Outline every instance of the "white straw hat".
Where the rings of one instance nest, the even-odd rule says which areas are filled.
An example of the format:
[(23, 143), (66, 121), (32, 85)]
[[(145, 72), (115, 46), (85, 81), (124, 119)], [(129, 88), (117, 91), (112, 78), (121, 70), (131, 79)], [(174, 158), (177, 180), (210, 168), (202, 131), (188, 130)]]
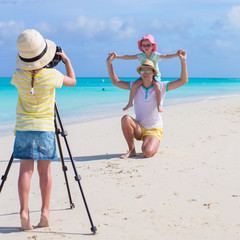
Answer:
[(33, 29), (27, 29), (20, 34), (17, 40), (17, 44), (18, 54), (16, 58), (16, 62), (17, 66), (19, 69), (28, 70), (33, 70), (41, 68), (45, 66), (50, 62), (51, 62), (55, 55), (56, 51), (56, 44), (50, 40), (44, 39), (42, 35), (37, 31)]

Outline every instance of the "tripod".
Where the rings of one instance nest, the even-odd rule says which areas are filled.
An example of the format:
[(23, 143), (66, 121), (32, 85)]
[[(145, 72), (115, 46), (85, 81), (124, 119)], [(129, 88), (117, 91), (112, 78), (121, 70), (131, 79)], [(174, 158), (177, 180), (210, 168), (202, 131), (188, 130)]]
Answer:
[[(68, 170), (64, 160), (61, 144), (59, 135), (61, 135), (64, 139), (69, 156), (75, 175), (75, 179), (78, 183), (78, 184), (83, 200), (87, 213), (91, 225), (91, 229), (90, 227), (92, 233), (95, 234), (97, 230), (96, 226), (93, 225), (93, 223), (87, 204), (83, 191), (80, 181), (82, 176), (78, 175), (78, 174), (69, 146), (66, 136), (68, 135), (66, 130), (64, 130), (61, 118), (58, 109), (56, 102), (55, 103), (55, 114), (54, 118), (55, 132), (60, 157), (62, 165), (62, 169), (64, 174), (67, 190), (70, 204), (70, 209), (75, 208), (75, 206), (72, 200), (70, 189), (66, 172)], [(14, 159), (12, 154), (9, 162), (5, 172), (1, 179), (2, 181), (0, 187), (0, 194), (1, 192), (4, 184), (7, 178), (7, 176), (9, 172)], [(58, 122), (60, 126), (60, 128), (58, 128), (58, 127)]]

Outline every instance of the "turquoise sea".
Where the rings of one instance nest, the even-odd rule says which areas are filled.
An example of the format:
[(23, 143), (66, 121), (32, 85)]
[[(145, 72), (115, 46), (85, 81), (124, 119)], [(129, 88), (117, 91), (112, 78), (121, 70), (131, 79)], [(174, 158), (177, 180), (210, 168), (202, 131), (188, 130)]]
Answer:
[[(69, 124), (73, 122), (79, 122), (90, 121), (102, 118), (120, 115), (127, 113), (132, 112), (132, 108), (125, 112), (121, 110), (127, 104), (129, 93), (129, 91), (120, 89), (112, 85), (109, 78), (77, 78), (77, 84), (74, 88), (66, 87), (56, 90), (56, 99), (60, 114), (64, 124)], [(210, 100), (214, 98), (219, 98), (226, 97), (230, 95), (240, 95), (240, 78), (190, 78), (188, 84), (178, 89), (168, 92), (166, 95), (163, 107), (185, 103), (190, 103)], [(18, 94), (16, 88), (10, 84), (11, 78), (0, 78), (0, 135), (11, 134), (14, 128), (15, 120), (15, 112)], [(134, 78), (120, 78), (121, 80), (126, 81), (136, 80)], [(176, 78), (163, 78), (162, 81), (171, 81)]]

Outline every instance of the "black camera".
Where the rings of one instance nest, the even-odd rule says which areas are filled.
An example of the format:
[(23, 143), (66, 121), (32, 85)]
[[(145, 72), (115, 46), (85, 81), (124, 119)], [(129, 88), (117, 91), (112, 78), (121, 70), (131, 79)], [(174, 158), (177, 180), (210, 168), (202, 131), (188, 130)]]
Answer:
[(58, 52), (62, 52), (62, 50), (60, 46), (56, 46), (56, 52), (54, 57), (51, 62), (46, 65), (46, 68), (52, 68), (58, 65), (58, 63), (62, 60), (61, 56), (56, 54)]

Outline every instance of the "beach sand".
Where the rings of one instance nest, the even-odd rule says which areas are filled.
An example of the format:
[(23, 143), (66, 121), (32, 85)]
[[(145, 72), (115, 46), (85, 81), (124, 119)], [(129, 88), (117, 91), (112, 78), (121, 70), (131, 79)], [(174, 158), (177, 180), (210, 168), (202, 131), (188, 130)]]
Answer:
[[(19, 215), (19, 203), (17, 189), (17, 181), (19, 165), (19, 161), (15, 160), (12, 166), (0, 196), (0, 240), (60, 239), (131, 240), (188, 240), (192, 239), (219, 240), (235, 240), (240, 239), (240, 110), (239, 97), (229, 97), (205, 102), (165, 107), (163, 112), (164, 126), (164, 133), (158, 153), (154, 157), (146, 159), (139, 155), (135, 158), (123, 159), (118, 158), (128, 150), (121, 131), (120, 117), (99, 120), (93, 122), (74, 124), (64, 127), (68, 132), (68, 140), (77, 170), (82, 179), (81, 183), (94, 225), (97, 227), (97, 234), (93, 236), (90, 231), (91, 227), (78, 185), (74, 178), (74, 173), (70, 161), (66, 160), (68, 168), (68, 178), (73, 201), (76, 207), (69, 210), (69, 201), (60, 161), (54, 161), (52, 165), (53, 185), (51, 200), (50, 227), (44, 228), (37, 228), (31, 231), (19, 231), (20, 224)], [(30, 199), (30, 213), (32, 225), (36, 225), (40, 217), (41, 202), (38, 184), (38, 176), (36, 170), (32, 180)], [(14, 138), (10, 136), (0, 138), (0, 175), (4, 174), (10, 157)], [(136, 142), (137, 153), (141, 153), (141, 142)], [(65, 147), (64, 141), (61, 146)], [(66, 150), (63, 154), (67, 156)]]

